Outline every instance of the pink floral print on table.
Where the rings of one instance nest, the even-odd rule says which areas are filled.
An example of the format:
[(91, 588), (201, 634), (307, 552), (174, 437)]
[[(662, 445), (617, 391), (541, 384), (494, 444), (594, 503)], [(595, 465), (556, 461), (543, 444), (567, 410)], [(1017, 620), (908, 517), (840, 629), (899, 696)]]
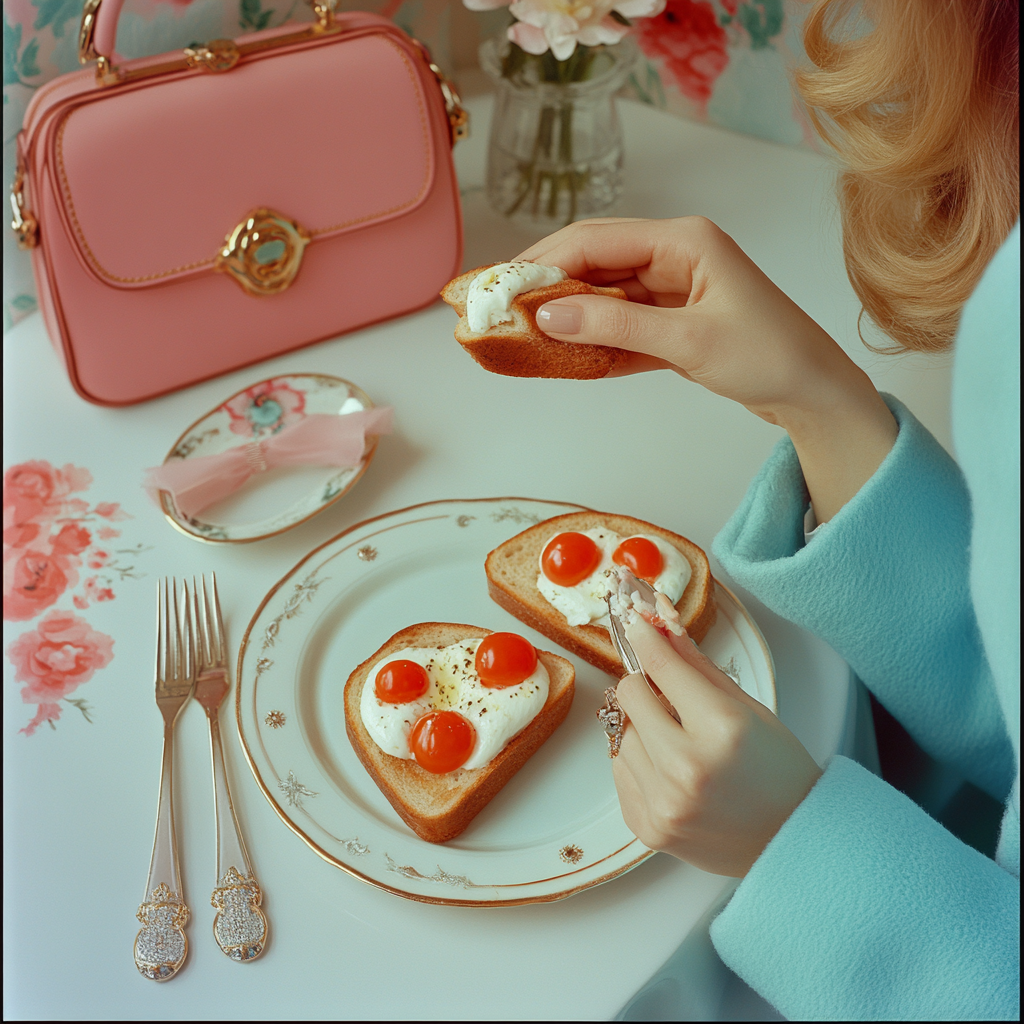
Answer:
[(10, 467), (4, 475), (3, 498), (4, 528), (6, 534), (9, 525), (51, 520), (61, 514), (64, 499), (72, 492), (86, 490), (92, 482), (92, 475), (88, 470), (68, 464), (58, 470), (47, 462), (42, 460), (26, 462)]
[(133, 559), (147, 548), (142, 545), (114, 550), (96, 543), (120, 537), (121, 531), (108, 524), (132, 518), (116, 502), (99, 502), (94, 507), (74, 494), (90, 487), (93, 475), (86, 469), (68, 464), (58, 469), (42, 459), (11, 466), (4, 475), (3, 500), (3, 616), (6, 621), (24, 622), (46, 613), (34, 630), (22, 634), (6, 649), (18, 681), (28, 684), (21, 692), (24, 702), (38, 704), (36, 716), (21, 732), (31, 736), (43, 721), (53, 726), (60, 716), (62, 700), (75, 705), (90, 722), (87, 702), (68, 695), (113, 659), (113, 638), (95, 630), (75, 613), (52, 608), (63, 596), (78, 587), (83, 561), (95, 574), (85, 579), (78, 593), (71, 594), (71, 603), (79, 610), (114, 599), (113, 579), (139, 578)]
[(78, 686), (92, 678), (97, 669), (105, 667), (113, 658), (113, 639), (91, 628), (88, 622), (72, 613), (52, 610), (39, 622), (36, 629), (22, 634), (7, 647), (7, 655), (14, 666), (16, 681), (27, 684), (21, 691), (24, 703), (38, 705), (37, 715), (21, 731), (30, 736), (43, 721), (55, 722), (62, 712), (58, 701), (67, 698)]
[(284, 427), (304, 417), (305, 395), (292, 387), (283, 379), (279, 378), (268, 381), (249, 389), (230, 400), (223, 407), (230, 417), (230, 431), (243, 436), (252, 437), (276, 433)]

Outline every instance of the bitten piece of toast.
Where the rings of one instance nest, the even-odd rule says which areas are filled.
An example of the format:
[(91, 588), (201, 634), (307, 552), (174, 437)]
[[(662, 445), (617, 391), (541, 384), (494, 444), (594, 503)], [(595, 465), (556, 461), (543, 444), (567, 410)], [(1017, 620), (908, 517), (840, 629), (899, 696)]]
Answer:
[(537, 715), (485, 766), (473, 770), (460, 769), (444, 774), (431, 774), (414, 761), (396, 757), (382, 751), (371, 738), (361, 719), (360, 704), (363, 687), (369, 671), (386, 656), (409, 647), (445, 646), (469, 638), (483, 638), (493, 631), (474, 626), (450, 623), (425, 622), (401, 630), (352, 672), (345, 686), (344, 701), (347, 734), (360, 761), (399, 815), (420, 838), (433, 843), (443, 843), (459, 835), (560, 725), (568, 713), (574, 694), (575, 668), (565, 659), (537, 648), (538, 659), (548, 671), (550, 682), (547, 700)]
[(609, 529), (623, 537), (640, 534), (657, 536), (676, 547), (690, 563), (691, 577), (676, 607), (682, 624), (691, 638), (699, 644), (714, 623), (716, 615), (713, 579), (706, 554), (697, 545), (680, 535), (633, 517), (592, 511), (581, 511), (551, 518), (531, 527), (506, 541), (488, 555), (485, 564), (490, 596), (510, 613), (560, 646), (612, 676), (621, 676), (623, 670), (606, 627), (590, 624), (570, 626), (563, 615), (544, 598), (537, 586), (541, 552), (555, 534), (598, 528)]
[(489, 371), (508, 376), (574, 379), (596, 379), (604, 376), (629, 354), (624, 350), (612, 347), (569, 343), (551, 338), (536, 326), (536, 312), (544, 303), (573, 295), (598, 294), (626, 300), (626, 293), (618, 287), (601, 287), (570, 279), (529, 291), (513, 298), (511, 305), (513, 321), (496, 325), (479, 334), (471, 332), (466, 316), (466, 301), (471, 281), (492, 264), (474, 269), (452, 280), (441, 292), (441, 296), (460, 316), (454, 337), (478, 363)]

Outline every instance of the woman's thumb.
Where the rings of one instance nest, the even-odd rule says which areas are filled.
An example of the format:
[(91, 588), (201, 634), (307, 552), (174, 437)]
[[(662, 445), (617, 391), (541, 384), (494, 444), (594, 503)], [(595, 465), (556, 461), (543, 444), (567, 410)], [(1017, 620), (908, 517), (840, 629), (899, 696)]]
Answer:
[(561, 341), (612, 346), (659, 357), (670, 351), (672, 335), (680, 329), (678, 309), (658, 307), (600, 295), (578, 295), (548, 302), (539, 308), (536, 317), (537, 326), (547, 334)]

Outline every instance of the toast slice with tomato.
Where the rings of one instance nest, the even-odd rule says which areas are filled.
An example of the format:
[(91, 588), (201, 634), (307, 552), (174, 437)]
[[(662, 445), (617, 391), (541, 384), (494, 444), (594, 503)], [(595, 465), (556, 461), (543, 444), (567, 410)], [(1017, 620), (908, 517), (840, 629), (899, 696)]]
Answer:
[(625, 538), (639, 534), (657, 536), (675, 547), (690, 563), (691, 576), (676, 607), (682, 624), (691, 638), (698, 644), (706, 635), (716, 618), (714, 583), (706, 553), (685, 537), (650, 523), (628, 516), (592, 511), (581, 511), (551, 518), (533, 526), (511, 538), (489, 553), (485, 563), (489, 594), (504, 609), (563, 648), (611, 675), (620, 677), (623, 670), (606, 627), (594, 624), (570, 626), (564, 615), (546, 600), (537, 586), (541, 556), (548, 543), (558, 534), (600, 528), (610, 530)]
[(493, 631), (470, 625), (426, 621), (400, 630), (352, 672), (345, 686), (344, 703), (347, 734), (358, 758), (395, 811), (420, 838), (433, 843), (443, 843), (459, 835), (553, 733), (567, 715), (574, 695), (575, 671), (569, 660), (537, 648), (537, 657), (549, 674), (549, 695), (540, 711), (487, 765), (474, 769), (457, 769), (440, 775), (429, 772), (414, 760), (397, 757), (383, 751), (370, 736), (359, 713), (363, 689), (372, 668), (389, 655), (411, 647), (444, 647), (465, 639), (486, 637)]

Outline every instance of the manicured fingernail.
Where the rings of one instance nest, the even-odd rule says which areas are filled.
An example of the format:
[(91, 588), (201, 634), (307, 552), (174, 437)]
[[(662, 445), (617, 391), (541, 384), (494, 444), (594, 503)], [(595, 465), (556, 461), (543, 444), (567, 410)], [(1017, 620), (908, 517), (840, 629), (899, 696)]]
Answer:
[(582, 310), (578, 305), (561, 301), (555, 301), (543, 305), (537, 312), (537, 324), (545, 333), (578, 334), (582, 325)]

